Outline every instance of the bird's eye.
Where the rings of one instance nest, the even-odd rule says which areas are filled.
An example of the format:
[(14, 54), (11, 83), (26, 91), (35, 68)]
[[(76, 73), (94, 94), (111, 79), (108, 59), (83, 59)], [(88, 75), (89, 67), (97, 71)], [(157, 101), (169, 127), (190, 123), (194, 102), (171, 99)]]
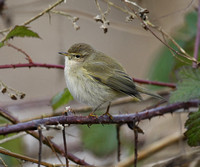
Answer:
[(75, 58), (79, 59), (81, 56), (79, 55), (75, 55)]

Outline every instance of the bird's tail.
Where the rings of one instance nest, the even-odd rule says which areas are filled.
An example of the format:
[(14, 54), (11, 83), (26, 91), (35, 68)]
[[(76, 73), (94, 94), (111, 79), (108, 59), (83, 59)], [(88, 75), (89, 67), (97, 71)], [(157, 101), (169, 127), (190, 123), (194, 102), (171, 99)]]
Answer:
[(146, 94), (159, 99), (167, 101), (166, 100), (166, 99), (159, 95), (155, 93), (153, 93), (150, 91), (144, 88), (137, 85), (136, 86), (136, 90), (141, 93)]

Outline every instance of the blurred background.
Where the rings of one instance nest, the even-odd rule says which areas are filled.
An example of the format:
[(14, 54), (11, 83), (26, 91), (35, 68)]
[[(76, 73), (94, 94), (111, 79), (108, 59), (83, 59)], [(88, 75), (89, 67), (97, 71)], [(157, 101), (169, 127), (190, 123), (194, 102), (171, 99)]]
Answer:
[[(142, 79), (151, 79), (159, 81), (171, 82), (175, 82), (175, 70), (179, 65), (169, 51), (165, 52), (166, 48), (150, 33), (144, 30), (139, 21), (135, 19), (131, 22), (125, 22), (127, 15), (112, 7), (107, 17), (110, 22), (107, 34), (103, 33), (100, 23), (95, 22), (94, 17), (100, 14), (95, 2), (90, 0), (69, 0), (55, 8), (55, 10), (65, 12), (73, 16), (79, 17), (77, 24), (81, 29), (75, 30), (72, 23), (67, 17), (50, 12), (37, 19), (28, 26), (33, 31), (38, 33), (41, 39), (31, 38), (15, 38), (9, 42), (26, 52), (31, 57), (34, 62), (54, 64), (64, 64), (63, 57), (59, 56), (58, 52), (63, 51), (67, 51), (69, 47), (75, 43), (81, 42), (88, 43), (98, 50), (118, 60), (125, 68), (130, 76)], [(22, 120), (29, 119), (47, 113), (53, 113), (50, 103), (51, 98), (66, 87), (63, 70), (57, 69), (35, 68), (19, 68), (15, 69), (0, 69), (0, 80), (12, 88), (22, 91), (26, 93), (26, 97), (22, 100), (13, 101), (6, 95), (0, 94), (0, 105), (8, 109), (13, 115)], [(144, 8), (149, 10), (149, 19), (156, 25), (160, 26), (167, 32), (177, 39), (186, 41), (183, 45), (187, 48), (191, 55), (193, 51), (193, 46), (191, 41), (194, 41), (196, 30), (196, 12), (197, 2), (193, 0), (175, 0), (171, 1), (161, 0), (138, 0), (137, 3)], [(117, 162), (116, 155), (116, 133), (115, 126), (98, 126), (94, 125), (90, 128), (81, 126), (70, 126), (67, 130), (68, 143), (70, 152), (87, 161), (95, 165), (112, 165)], [(22, 24), (48, 7), (57, 1), (49, 0), (19, 0), (6, 0), (0, 20), (0, 29), (2, 30), (11, 26)], [(140, 135), (139, 142), (139, 146), (143, 147), (159, 139), (176, 132), (183, 133), (183, 121), (187, 114), (175, 114), (153, 119), (150, 121), (142, 121), (140, 124), (145, 133), (144, 135)], [(37, 158), (38, 150), (36, 146), (39, 142), (26, 134), (24, 137), (1, 146), (3, 146), (15, 152), (19, 152), (26, 155)], [(0, 48), (0, 65), (8, 64), (27, 63), (23, 54), (7, 46)], [(184, 150), (190, 149), (186, 145), (178, 143), (140, 163), (139, 166), (143, 166), (152, 162), (178, 155)], [(128, 157), (134, 150), (134, 133), (125, 125), (121, 127), (122, 135), (122, 158)], [(139, 112), (156, 101), (148, 101), (147, 103), (122, 105), (112, 109), (113, 114)], [(49, 161), (56, 164), (58, 161), (55, 156), (44, 145), (43, 156), (43, 160)], [(45, 135), (55, 136), (53, 140), (62, 145), (62, 139), (61, 132), (52, 130)], [(188, 24), (194, 27), (185, 35), (184, 26)], [(102, 1), (98, 1), (103, 11), (107, 10), (107, 4)], [(114, 3), (122, 7), (125, 5), (121, 1), (113, 0)], [(69, 103), (73, 107), (81, 106), (77, 102), (73, 101)], [(4, 156), (6, 163), (10, 164), (9, 157)], [(24, 166), (37, 166), (33, 164), (27, 164)], [(18, 141), (17, 148), (13, 147)], [(19, 162), (13, 161), (15, 163), (19, 166)], [(58, 110), (63, 111), (64, 107)]]

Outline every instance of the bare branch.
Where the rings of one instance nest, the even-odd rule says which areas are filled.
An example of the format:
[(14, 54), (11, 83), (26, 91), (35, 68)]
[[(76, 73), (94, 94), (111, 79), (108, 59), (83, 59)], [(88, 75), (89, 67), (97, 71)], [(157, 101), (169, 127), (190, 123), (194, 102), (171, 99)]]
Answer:
[[(51, 148), (52, 146), (54, 149), (54, 150), (63, 156), (65, 156), (65, 154), (63, 148), (59, 146), (55, 143), (46, 137), (42, 136), (42, 141), (43, 143)], [(0, 115), (8, 120), (14, 124), (20, 123), (19, 122), (19, 120), (13, 116), (5, 109), (1, 107), (0, 108)], [(67, 155), (70, 160), (78, 164), (88, 166), (92, 166), (83, 160), (81, 159), (80, 159), (72, 154), (70, 153), (67, 154)], [(39, 134), (35, 132), (31, 131), (26, 131), (27, 133), (31, 135), (38, 140), (39, 140)]]
[[(133, 123), (141, 121), (141, 120), (150, 119), (154, 117), (163, 115), (167, 113), (171, 113), (174, 112), (179, 109), (184, 109), (192, 107), (198, 107), (200, 103), (200, 100), (191, 100), (193, 101), (185, 102), (181, 102), (155, 108), (149, 109), (146, 110), (138, 113), (121, 115), (113, 115), (111, 120), (108, 116), (104, 115), (97, 118), (98, 117), (84, 116), (59, 116), (34, 120), (28, 122), (18, 123), (14, 125), (9, 125), (5, 127), (0, 127), (0, 135), (3, 135), (16, 132), (31, 130), (36, 130), (39, 125), (47, 125), (68, 124), (116, 124)], [(3, 111), (0, 111), (0, 114), (3, 115)]]

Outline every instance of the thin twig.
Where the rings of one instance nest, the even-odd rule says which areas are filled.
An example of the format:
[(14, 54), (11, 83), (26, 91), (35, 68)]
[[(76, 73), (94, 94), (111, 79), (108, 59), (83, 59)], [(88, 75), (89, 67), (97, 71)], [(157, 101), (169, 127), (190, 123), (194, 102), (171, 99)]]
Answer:
[[(15, 158), (30, 162), (38, 164), (39, 163), (37, 159), (31, 158), (30, 157), (19, 154), (9, 151), (4, 148), (0, 148), (0, 153), (3, 154), (8, 155)], [(45, 162), (41, 161), (40, 164), (45, 166), (50, 167), (60, 166), (61, 165), (52, 164)]]
[(11, 47), (25, 55), (26, 59), (26, 61), (27, 59), (30, 64), (34, 63), (33, 62), (30, 56), (23, 50), (9, 43), (7, 43), (5, 44), (9, 47)]
[[(29, 63), (15, 64), (10, 64), (0, 65), (0, 69), (19, 68), (29, 68), (34, 67), (49, 68), (64, 69), (64, 65), (49, 64), (43, 63), (37, 63), (31, 62), (33, 63)], [(173, 83), (167, 83), (156, 81), (143, 80), (141, 79), (133, 78), (134, 81), (139, 83), (153, 85), (159, 86), (166, 87), (176, 88), (176, 85)]]
[[(63, 156), (65, 156), (65, 154), (63, 148), (59, 146), (52, 141), (46, 137), (43, 136), (42, 138), (42, 142), (46, 145), (50, 147), (51, 148), (52, 146), (55, 150), (57, 152)], [(16, 124), (20, 122), (18, 119), (13, 116), (4, 108), (0, 107), (0, 115), (8, 120), (14, 124)], [(88, 166), (92, 166), (83, 160), (81, 159), (80, 159), (72, 154), (70, 153), (68, 153), (68, 157), (69, 159), (77, 164)], [(38, 133), (31, 131), (26, 131), (27, 133), (31, 135), (35, 138), (39, 140), (39, 136)]]
[(116, 125), (117, 137), (117, 158), (118, 162), (120, 162), (121, 148), (120, 135), (120, 129), (121, 125), (119, 124)]
[[(155, 153), (161, 150), (166, 147), (175, 143), (179, 142), (179, 141), (184, 139), (184, 136), (182, 134), (178, 133), (175, 133), (162, 139), (153, 143), (140, 151), (139, 150), (138, 156), (138, 160), (141, 160), (151, 156)], [(123, 160), (114, 166), (117, 167), (128, 167), (134, 163), (135, 159), (134, 155), (131, 155), (131, 156)]]
[[(176, 54), (178, 55), (186, 58), (194, 63), (199, 64), (199, 63), (196, 59), (192, 57), (188, 54), (185, 51), (172, 37), (159, 27), (153, 24), (147, 19), (148, 20), (143, 20), (139, 14), (138, 12), (134, 11), (134, 8), (133, 10), (132, 5), (136, 6), (136, 5), (132, 4), (132, 1), (125, 0), (121, 0), (124, 1), (126, 3), (127, 7), (133, 11), (134, 12), (127, 11), (129, 10), (124, 9), (119, 6), (108, 0), (103, 0), (111, 6), (123, 12), (124, 13), (126, 13), (134, 18), (135, 15), (140, 21), (141, 22), (144, 29), (150, 31), (154, 37), (155, 37), (162, 43), (172, 51)], [(175, 46), (177, 46), (180, 52), (177, 51), (170, 46), (154, 33), (150, 28), (151, 27), (155, 29), (160, 32), (160, 33), (165, 35)], [(140, 8), (142, 9), (144, 8), (138, 7), (140, 10)]]
[(38, 160), (38, 167), (40, 167), (41, 162), (42, 150), (42, 130), (41, 126), (38, 126), (39, 142), (39, 147)]
[(53, 151), (57, 158), (63, 166), (64, 166), (64, 165), (61, 159), (55, 149), (51, 142), (51, 137), (49, 136), (47, 136), (48, 144), (52, 151)]
[[(30, 19), (26, 21), (22, 24), (20, 24), (24, 26), (29, 24), (42, 16), (46, 13), (47, 13), (60, 4), (65, 0), (59, 0), (56, 2), (52, 5), (51, 5), (46, 9)], [(7, 29), (5, 29), (0, 31), (0, 33), (8, 32), (8, 33), (14, 29), (16, 27), (11, 27)], [(3, 42), (6, 40), (6, 36), (4, 36), (4, 38), (0, 41)]]
[(134, 140), (135, 138), (134, 143), (134, 152), (135, 158), (134, 163), (134, 167), (137, 167), (137, 163), (138, 153), (138, 133), (137, 129), (134, 128), (133, 130), (134, 132)]
[[(199, 3), (198, 6), (198, 18), (197, 31), (195, 43), (194, 50), (194, 59), (198, 60), (199, 47), (200, 43), (200, 0), (197, 2)], [(193, 62), (193, 68), (197, 68), (198, 64), (195, 62)]]
[(21, 132), (21, 133), (16, 134), (12, 136), (8, 137), (5, 138), (0, 140), (0, 144), (2, 144), (12, 140), (16, 139), (25, 135), (27, 134), (25, 132)]
[(64, 151), (65, 151), (66, 167), (69, 167), (69, 165), (67, 153), (67, 147), (66, 138), (65, 129), (65, 125), (63, 125), (62, 135), (63, 135)]
[(51, 68), (64, 69), (64, 66), (62, 65), (49, 64), (43, 63), (30, 63), (32, 64), (28, 63), (24, 63), (20, 64), (10, 64), (0, 65), (0, 69), (16, 68), (25, 68), (29, 67), (27, 68), (36, 67)]
[(0, 157), (0, 159), (1, 162), (4, 167), (8, 167), (8, 164), (7, 166), (2, 157)]

